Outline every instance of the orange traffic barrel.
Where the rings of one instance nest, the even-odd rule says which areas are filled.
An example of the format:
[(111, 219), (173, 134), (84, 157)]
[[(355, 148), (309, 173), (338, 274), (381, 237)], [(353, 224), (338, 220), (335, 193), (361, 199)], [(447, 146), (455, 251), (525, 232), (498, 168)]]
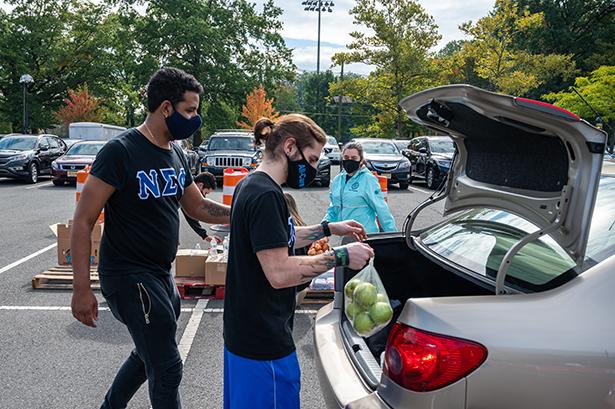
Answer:
[[(87, 165), (86, 168), (77, 172), (76, 185), (76, 204), (79, 200), (84, 186), (87, 180), (91, 167), (90, 165)], [(100, 213), (97, 221), (100, 223), (104, 222), (104, 210)]]
[(80, 198), (83, 187), (85, 184), (90, 171), (90, 167), (89, 164), (86, 168), (77, 172), (76, 185), (76, 202), (78, 202)]
[(378, 174), (376, 171), (372, 172), (377, 178), (381, 189), (383, 193), (385, 201), (388, 202), (388, 180), (385, 176), (379, 175)]
[(240, 181), (248, 175), (249, 171), (244, 168), (225, 168), (223, 175), (223, 203), (227, 205), (231, 205), (234, 192), (237, 185)]

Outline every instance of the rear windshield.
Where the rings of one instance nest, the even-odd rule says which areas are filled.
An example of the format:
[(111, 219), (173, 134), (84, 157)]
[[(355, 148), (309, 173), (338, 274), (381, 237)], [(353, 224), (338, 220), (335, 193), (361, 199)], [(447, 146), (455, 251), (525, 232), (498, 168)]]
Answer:
[(68, 150), (67, 155), (90, 155), (95, 156), (105, 144), (78, 144), (72, 145), (70, 149)]
[[(495, 281), (499, 266), (506, 252), (519, 240), (527, 234), (539, 230), (535, 225), (515, 215), (504, 211), (491, 209), (473, 209), (463, 213), (440, 225), (428, 230), (421, 235), (421, 241), (434, 252), (458, 265)], [(512, 259), (506, 279), (506, 285), (525, 291), (540, 291), (552, 288), (569, 279), (577, 274), (575, 262), (551, 237), (545, 236), (527, 245)], [(591, 224), (585, 260), (581, 269), (583, 271), (615, 254), (615, 177), (603, 176), (600, 182), (595, 209)]]

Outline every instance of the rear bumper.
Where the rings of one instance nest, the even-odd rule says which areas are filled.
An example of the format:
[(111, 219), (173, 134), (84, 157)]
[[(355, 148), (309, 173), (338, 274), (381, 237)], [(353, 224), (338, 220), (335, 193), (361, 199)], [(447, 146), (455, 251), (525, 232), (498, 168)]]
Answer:
[(341, 310), (333, 308), (333, 302), (321, 309), (316, 316), (314, 330), (314, 343), (316, 366), (322, 393), (328, 408), (367, 409), (391, 409), (377, 394), (365, 386), (359, 375), (355, 370), (352, 363), (345, 350), (339, 323), (341, 318)]

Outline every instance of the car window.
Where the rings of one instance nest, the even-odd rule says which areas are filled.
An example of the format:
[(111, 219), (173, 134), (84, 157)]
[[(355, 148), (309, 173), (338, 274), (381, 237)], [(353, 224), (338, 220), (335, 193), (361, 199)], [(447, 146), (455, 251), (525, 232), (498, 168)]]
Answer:
[(0, 140), (0, 149), (5, 150), (14, 150), (23, 151), (35, 149), (37, 141), (37, 138), (33, 137), (5, 137)]
[(38, 144), (39, 147), (45, 147), (49, 148), (49, 143), (47, 139), (48, 138), (42, 137), (44, 138), (41, 138)]
[(251, 138), (243, 137), (215, 137), (210, 139), (208, 147), (209, 150), (254, 150), (254, 146), (253, 142)]
[[(495, 281), (500, 264), (505, 254), (516, 242), (529, 233), (539, 230), (536, 226), (517, 216), (504, 211), (492, 209), (473, 209), (421, 234), (421, 241), (432, 250), (451, 262)], [(524, 290), (537, 291), (551, 287), (548, 284), (561, 275), (570, 271), (575, 267), (575, 263), (559, 245), (549, 236), (544, 236), (539, 239), (523, 247), (512, 260), (506, 279), (507, 284)]]
[(363, 148), (365, 153), (370, 154), (398, 154), (399, 152), (395, 145), (393, 143), (385, 142), (369, 141), (367, 142), (362, 142), (361, 144)]
[(52, 149), (56, 149), (60, 148), (60, 144), (54, 139), (56, 138), (51, 137), (47, 137), (45, 138), (49, 144), (51, 148)]
[(591, 223), (587, 248), (583, 269), (586, 269), (598, 263), (615, 254), (615, 175), (603, 175), (601, 178)]
[(104, 145), (104, 143), (98, 144), (80, 143), (82, 144), (75, 144), (68, 150), (67, 155), (91, 155), (95, 156), (100, 150)]
[(409, 149), (413, 150), (414, 151), (418, 151), (419, 140), (417, 139), (412, 139), (410, 142)]
[[(536, 226), (522, 218), (504, 211), (491, 209), (473, 209), (428, 230), (421, 235), (421, 241), (433, 251), (450, 261), (474, 272), (495, 280), (500, 263), (506, 252), (524, 235), (539, 230)], [(603, 175), (600, 180), (594, 212), (591, 223), (584, 262), (580, 269), (575, 268), (576, 264), (568, 254), (549, 236), (545, 236), (525, 246), (512, 260), (506, 279), (508, 285), (524, 290), (537, 291), (552, 288), (563, 278), (570, 277), (587, 269), (615, 254), (615, 176)]]
[(327, 142), (328, 144), (337, 146), (337, 141), (334, 137), (330, 136), (327, 136)]
[(454, 153), (455, 148), (453, 141), (445, 138), (440, 138), (438, 139), (433, 139), (429, 140), (430, 151), (434, 153)]

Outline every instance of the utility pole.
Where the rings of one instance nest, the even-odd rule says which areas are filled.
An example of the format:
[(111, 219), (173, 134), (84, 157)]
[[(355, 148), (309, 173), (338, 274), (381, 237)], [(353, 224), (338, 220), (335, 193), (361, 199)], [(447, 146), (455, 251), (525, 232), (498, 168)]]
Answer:
[[(337, 136), (338, 142), (341, 142), (341, 110), (342, 100), (341, 96), (338, 95), (338, 111), (337, 132)], [(344, 59), (343, 61), (342, 59), (341, 64), (340, 82), (343, 82), (344, 72)]]

